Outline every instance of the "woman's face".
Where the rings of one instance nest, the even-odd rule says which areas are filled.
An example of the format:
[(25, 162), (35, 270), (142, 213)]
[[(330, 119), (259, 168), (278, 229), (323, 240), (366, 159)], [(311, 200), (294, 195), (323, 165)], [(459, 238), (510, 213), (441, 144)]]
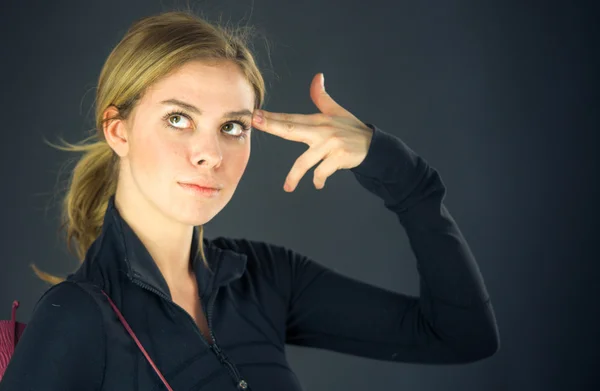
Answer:
[[(121, 158), (121, 169), (117, 196), (121, 192), (129, 208), (134, 208), (145, 214), (157, 211), (169, 218), (187, 225), (200, 225), (209, 221), (229, 202), (246, 168), (250, 153), (250, 128), (255, 99), (253, 89), (236, 64), (229, 62), (221, 62), (214, 65), (193, 60), (150, 87), (139, 101), (128, 120), (105, 133), (111, 146)], [(182, 183), (193, 183), (221, 188), (215, 195), (201, 195)], [(175, 101), (183, 102), (183, 106)]]

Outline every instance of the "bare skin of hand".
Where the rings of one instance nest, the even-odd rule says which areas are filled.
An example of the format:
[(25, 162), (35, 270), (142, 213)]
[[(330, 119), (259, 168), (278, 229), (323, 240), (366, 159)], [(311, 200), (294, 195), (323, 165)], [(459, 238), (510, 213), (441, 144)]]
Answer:
[(295, 114), (270, 112), (263, 110), (255, 110), (253, 115), (252, 126), (257, 129), (289, 140), (306, 143), (310, 147), (296, 160), (285, 180), (284, 189), (289, 192), (293, 192), (301, 179), (311, 167), (321, 162), (315, 169), (313, 181), (316, 189), (322, 189), (327, 178), (337, 170), (354, 168), (362, 163), (366, 156), (372, 139), (373, 130), (337, 103), (333, 99), (325, 90), (323, 73), (319, 73), (313, 78), (310, 88), (311, 99), (321, 112), (313, 114)]

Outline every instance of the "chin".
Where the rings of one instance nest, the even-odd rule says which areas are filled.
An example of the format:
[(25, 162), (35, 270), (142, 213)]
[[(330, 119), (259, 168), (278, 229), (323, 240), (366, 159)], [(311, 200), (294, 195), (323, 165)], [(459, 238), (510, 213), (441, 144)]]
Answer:
[(192, 226), (197, 226), (205, 224), (212, 220), (225, 206), (231, 197), (231, 193), (227, 192), (213, 198), (191, 197), (187, 194), (182, 197), (178, 195), (177, 197), (169, 197), (162, 199), (159, 203), (164, 214), (168, 215), (174, 220), (182, 224)]
[(219, 212), (217, 211), (211, 211), (205, 209), (201, 211), (196, 211), (185, 214), (177, 215), (177, 220), (183, 224), (187, 225), (196, 226), (203, 225), (211, 221), (214, 216)]

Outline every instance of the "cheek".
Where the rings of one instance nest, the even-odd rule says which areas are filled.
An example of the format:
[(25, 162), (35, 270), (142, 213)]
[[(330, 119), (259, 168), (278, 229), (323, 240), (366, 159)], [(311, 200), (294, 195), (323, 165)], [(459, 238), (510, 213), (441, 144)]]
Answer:
[(249, 144), (244, 148), (243, 152), (238, 155), (238, 161), (236, 162), (238, 171), (240, 176), (240, 178), (246, 169), (247, 164), (248, 166), (248, 161), (250, 158), (250, 144)]
[(166, 142), (157, 138), (146, 138), (138, 141), (135, 150), (135, 167), (137, 172), (153, 180), (161, 179), (169, 171), (178, 160), (182, 159), (184, 154), (181, 147), (171, 143)]
[(231, 156), (230, 161), (231, 161), (232, 175), (235, 175), (237, 181), (239, 181), (245, 170), (249, 160), (250, 152), (250, 145), (248, 144)]

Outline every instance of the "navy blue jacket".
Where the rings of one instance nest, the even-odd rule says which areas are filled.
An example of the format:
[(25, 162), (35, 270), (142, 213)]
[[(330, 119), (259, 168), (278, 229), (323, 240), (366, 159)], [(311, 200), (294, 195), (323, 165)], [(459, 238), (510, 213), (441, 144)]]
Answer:
[[(416, 297), (384, 289), (345, 276), (285, 247), (254, 240), (219, 237), (211, 240), (203, 238), (205, 253), (213, 273), (206, 269), (199, 257), (192, 257), (202, 302), (216, 343), (211, 348), (187, 312), (172, 302), (168, 286), (143, 244), (119, 214), (111, 197), (105, 216), (101, 234), (90, 248), (81, 267), (64, 282), (50, 288), (39, 300), (0, 385), (0, 391), (142, 391), (165, 390), (164, 386), (101, 294), (92, 294), (77, 282), (90, 282), (105, 290), (121, 311), (150, 355), (175, 391), (191, 390), (216, 391), (247, 389), (257, 391), (302, 389), (286, 358), (285, 344), (319, 348), (386, 361), (421, 363), (468, 363), (489, 357), (499, 349), (499, 336), (492, 305), (475, 260), (462, 234), (443, 203), (446, 189), (438, 173), (399, 138), (368, 124), (375, 130), (366, 159), (351, 171), (362, 186), (383, 200), (385, 207), (395, 214), (408, 236), (420, 276), (420, 295)], [(196, 228), (191, 255), (196, 254), (199, 236)], [(390, 262), (375, 259), (368, 262)]]

